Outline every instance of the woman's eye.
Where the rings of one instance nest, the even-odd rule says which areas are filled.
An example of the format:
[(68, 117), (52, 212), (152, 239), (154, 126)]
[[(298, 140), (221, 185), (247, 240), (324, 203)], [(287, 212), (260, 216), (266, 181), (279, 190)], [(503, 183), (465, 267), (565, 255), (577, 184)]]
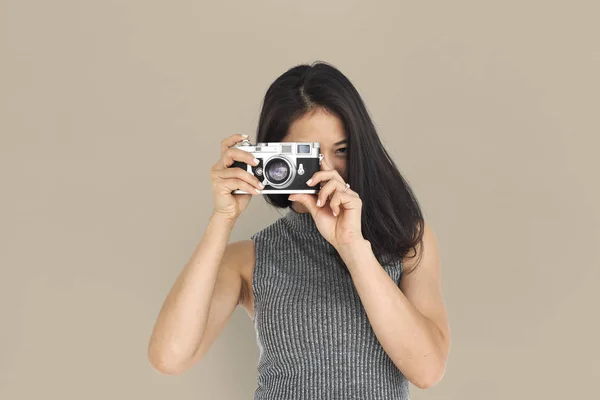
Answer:
[(336, 151), (337, 152), (347, 153), (346, 152), (347, 148), (341, 148)]

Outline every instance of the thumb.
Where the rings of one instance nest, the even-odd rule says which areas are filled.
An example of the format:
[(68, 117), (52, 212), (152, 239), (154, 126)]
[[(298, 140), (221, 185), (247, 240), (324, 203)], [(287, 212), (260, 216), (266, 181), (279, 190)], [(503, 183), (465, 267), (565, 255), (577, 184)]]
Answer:
[(312, 195), (308, 194), (291, 194), (288, 198), (288, 200), (297, 202), (305, 206), (314, 217), (314, 215), (318, 208), (316, 207), (317, 196)]

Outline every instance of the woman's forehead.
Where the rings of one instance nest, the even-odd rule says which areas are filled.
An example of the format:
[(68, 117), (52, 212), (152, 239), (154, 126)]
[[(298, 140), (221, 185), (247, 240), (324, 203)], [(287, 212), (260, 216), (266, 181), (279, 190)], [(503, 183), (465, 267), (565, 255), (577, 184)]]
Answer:
[(346, 137), (342, 121), (336, 116), (327, 112), (321, 111), (307, 114), (293, 122), (290, 127), (286, 139), (290, 141), (311, 141), (320, 142), (322, 146), (332, 146), (336, 143), (345, 139)]

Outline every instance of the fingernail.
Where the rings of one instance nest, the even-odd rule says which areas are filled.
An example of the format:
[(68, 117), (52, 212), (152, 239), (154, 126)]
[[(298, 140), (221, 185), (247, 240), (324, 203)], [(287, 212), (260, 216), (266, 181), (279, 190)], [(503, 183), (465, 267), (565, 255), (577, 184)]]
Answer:
[(306, 182), (309, 186), (310, 185), (312, 181), (312, 177), (311, 179), (310, 179)]
[(259, 162), (259, 160), (255, 158), (253, 159), (255, 160), (253, 160), (255, 164), (258, 164)]
[(321, 205), (321, 200), (319, 199), (316, 204), (319, 208)]
[(334, 211), (333, 214), (334, 216), (338, 216), (337, 215)]
[(261, 193), (261, 190), (255, 188), (256, 193)]
[(264, 189), (265, 185), (261, 182), (259, 182), (259, 185), (261, 189)]
[(250, 136), (246, 134), (244, 134), (240, 135), (244, 138), (248, 138)]

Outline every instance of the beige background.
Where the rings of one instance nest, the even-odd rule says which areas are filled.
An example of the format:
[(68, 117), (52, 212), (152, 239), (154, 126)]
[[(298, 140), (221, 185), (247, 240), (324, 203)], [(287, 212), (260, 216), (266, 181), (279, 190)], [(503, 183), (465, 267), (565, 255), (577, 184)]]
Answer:
[[(147, 341), (164, 296), (200, 239), (212, 209), (208, 171), (218, 156), (220, 139), (237, 132), (254, 136), (261, 102), (268, 85), (286, 69), (299, 63), (325, 59), (339, 68), (358, 86), (383, 140), (415, 190), (441, 243), (444, 292), (454, 338), (444, 381), (426, 391), (412, 387), (413, 399), (555, 399), (595, 397), (600, 373), (599, 269), (600, 211), (599, 160), (600, 58), (598, 8), (592, 1), (429, 2), (287, 1), (220, 2), (186, 1), (0, 1), (1, 264), (0, 399), (251, 399), (254, 392), (258, 351), (251, 321), (240, 308), (204, 361), (180, 377), (166, 377), (152, 370), (146, 358)], [(231, 240), (245, 239), (280, 216), (255, 197), (237, 224)]]

